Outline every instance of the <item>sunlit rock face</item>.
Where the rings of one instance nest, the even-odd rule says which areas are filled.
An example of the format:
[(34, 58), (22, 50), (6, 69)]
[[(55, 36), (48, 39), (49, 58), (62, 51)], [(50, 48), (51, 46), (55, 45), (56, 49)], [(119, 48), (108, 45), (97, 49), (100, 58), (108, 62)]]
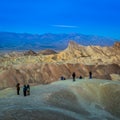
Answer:
[(120, 49), (115, 49), (119, 47), (119, 42), (117, 43), (115, 43), (115, 45), (111, 47), (107, 47), (93, 46), (85, 46), (79, 45), (76, 43), (72, 41), (71, 41), (68, 46), (67, 49), (66, 49), (58, 54), (56, 57), (56, 60), (59, 61), (61, 60), (69, 62), (80, 63), (89, 65), (94, 64), (94, 65), (97, 64), (114, 64), (112, 63), (119, 64), (120, 66)]
[(81, 80), (77, 79), (74, 83), (71, 78), (68, 80), (55, 82), (48, 85), (43, 85), (31, 87), (31, 95), (26, 97), (23, 96), (22, 91), (21, 89), (20, 93), (20, 97), (16, 95), (16, 89), (13, 88), (0, 91), (0, 103), (1, 107), (0, 112), (0, 120), (11, 120), (15, 119), (19, 120), (23, 119), (24, 120), (32, 119), (35, 120), (40, 119), (47, 120), (51, 120), (51, 118), (54, 120), (58, 119), (81, 120), (112, 120), (119, 120), (120, 118), (120, 83), (118, 80), (117, 82), (106, 80), (99, 80), (95, 79), (91, 80), (87, 79)]
[(112, 80), (117, 81), (115, 80), (120, 81), (120, 74), (110, 74)]

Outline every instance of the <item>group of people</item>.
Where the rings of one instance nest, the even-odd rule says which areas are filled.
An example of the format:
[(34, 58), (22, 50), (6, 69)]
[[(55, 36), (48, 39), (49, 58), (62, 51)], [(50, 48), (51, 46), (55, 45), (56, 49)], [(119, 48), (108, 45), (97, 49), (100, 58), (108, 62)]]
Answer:
[[(76, 76), (75, 72), (73, 72), (72, 77), (73, 77), (73, 81), (75, 81)], [(89, 75), (89, 79), (92, 79), (92, 72), (90, 70)], [(82, 79), (82, 76), (78, 77), (81, 79)]]
[(66, 78), (62, 76), (61, 75), (61, 80), (66, 80)]
[[(24, 85), (23, 88), (23, 95), (25, 96), (30, 95), (30, 85), (28, 84), (29, 85)], [(17, 95), (20, 95), (20, 83), (17, 83), (16, 87), (17, 91)]]
[[(29, 85), (24, 85), (23, 88), (23, 95), (25, 96), (30, 95), (30, 85), (28, 84)], [(17, 95), (20, 95), (20, 83), (17, 83), (16, 87), (17, 91)], [(75, 71), (74, 73), (73, 71), (72, 78), (73, 76), (73, 81), (75, 81), (76, 75)], [(89, 79), (92, 79), (92, 72), (90, 70), (89, 75)], [(62, 76), (61, 79), (61, 80), (65, 80), (66, 78)], [(78, 78), (82, 79), (82, 76), (81, 76)]]
[[(76, 79), (76, 73), (74, 71), (72, 74), (73, 81), (77, 80)], [(89, 75), (89, 79), (92, 79), (92, 72), (90, 70)], [(62, 80), (66, 80), (66, 78), (62, 76), (61, 77), (60, 79)], [(80, 75), (79, 79), (83, 79), (84, 78)]]
[(30, 95), (30, 85), (28, 84), (29, 85), (24, 85), (23, 90), (24, 97), (25, 96)]

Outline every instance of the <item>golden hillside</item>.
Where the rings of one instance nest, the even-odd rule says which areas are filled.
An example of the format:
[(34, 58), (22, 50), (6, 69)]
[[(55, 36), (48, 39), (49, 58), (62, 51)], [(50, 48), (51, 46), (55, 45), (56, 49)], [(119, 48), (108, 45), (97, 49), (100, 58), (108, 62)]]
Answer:
[(89, 70), (93, 72), (93, 77), (98, 78), (105, 79), (120, 80), (120, 43), (115, 43), (115, 45), (111, 47), (90, 46), (82, 46), (72, 41), (71, 41), (66, 49), (56, 54), (48, 55), (44, 55), (36, 53), (33, 51), (27, 52), (27, 54), (25, 53), (16, 53), (16, 52), (3, 55), (0, 58), (0, 88), (4, 88), (9, 86), (13, 86), (18, 82), (23, 83), (21, 84), (28, 83), (39, 84), (44, 83), (44, 84), (52, 82), (60, 79), (61, 76), (64, 76), (66, 78), (71, 78), (71, 76), (72, 72), (76, 72), (78, 78), (81, 74), (84, 77), (88, 77)]

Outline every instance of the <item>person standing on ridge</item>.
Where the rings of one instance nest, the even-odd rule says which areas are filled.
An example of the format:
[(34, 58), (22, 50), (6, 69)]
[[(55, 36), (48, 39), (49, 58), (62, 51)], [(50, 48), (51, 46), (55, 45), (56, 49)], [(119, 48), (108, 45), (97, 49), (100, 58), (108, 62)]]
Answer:
[(27, 88), (27, 95), (30, 95), (30, 85), (28, 83)]
[(76, 72), (73, 72), (72, 77), (73, 77), (73, 81), (75, 81), (76, 74), (74, 73)]
[(24, 85), (23, 90), (23, 95), (26, 96), (26, 93), (27, 89), (26, 85)]
[(90, 70), (89, 75), (89, 79), (92, 79), (92, 72)]
[(20, 93), (20, 83), (17, 83), (16, 87), (17, 91), (17, 95), (20, 95), (19, 91)]

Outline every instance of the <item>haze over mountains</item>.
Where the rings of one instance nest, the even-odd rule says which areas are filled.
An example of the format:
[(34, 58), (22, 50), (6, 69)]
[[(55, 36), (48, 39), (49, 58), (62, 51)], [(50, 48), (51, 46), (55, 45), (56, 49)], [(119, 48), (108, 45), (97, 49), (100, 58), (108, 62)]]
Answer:
[(51, 49), (58, 50), (62, 50), (66, 48), (70, 40), (73, 40), (78, 43), (85, 46), (90, 45), (110, 46), (112, 46), (116, 40), (116, 39), (109, 38), (105, 37), (91, 35), (87, 35), (75, 33), (67, 34), (55, 34), (49, 33), (38, 35), (40, 34), (36, 34), (20, 33), (16, 33), (4, 32), (0, 32), (0, 43), (1, 41), (0, 47), (0, 51), (19, 50), (30, 50), (28, 49), (36, 50)]

